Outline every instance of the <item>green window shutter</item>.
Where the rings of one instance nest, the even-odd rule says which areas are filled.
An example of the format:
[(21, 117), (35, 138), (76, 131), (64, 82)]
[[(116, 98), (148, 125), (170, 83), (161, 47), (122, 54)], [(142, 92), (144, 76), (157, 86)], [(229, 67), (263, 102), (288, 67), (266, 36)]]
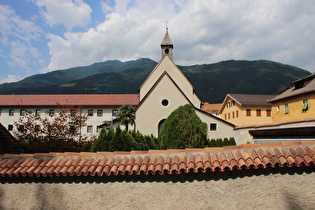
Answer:
[(288, 104), (284, 104), (284, 113), (287, 114), (289, 113), (289, 109)]
[(308, 109), (308, 100), (306, 99), (307, 100), (303, 100), (302, 105), (302, 111), (307, 111)]

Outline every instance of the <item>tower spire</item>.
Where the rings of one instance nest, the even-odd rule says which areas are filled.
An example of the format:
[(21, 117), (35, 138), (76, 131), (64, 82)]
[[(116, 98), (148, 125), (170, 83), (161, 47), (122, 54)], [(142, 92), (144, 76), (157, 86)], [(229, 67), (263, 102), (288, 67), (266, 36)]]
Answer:
[(173, 44), (171, 40), (168, 32), (168, 27), (166, 23), (166, 31), (165, 35), (161, 44), (162, 53), (162, 57), (165, 57), (163, 56), (168, 55), (172, 60), (172, 56)]

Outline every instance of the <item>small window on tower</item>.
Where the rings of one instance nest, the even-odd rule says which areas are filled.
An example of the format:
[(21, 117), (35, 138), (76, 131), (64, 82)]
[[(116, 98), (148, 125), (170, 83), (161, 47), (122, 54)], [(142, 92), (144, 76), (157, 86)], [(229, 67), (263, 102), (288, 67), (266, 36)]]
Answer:
[(166, 55), (167, 54), (169, 53), (169, 49), (167, 47), (165, 50)]

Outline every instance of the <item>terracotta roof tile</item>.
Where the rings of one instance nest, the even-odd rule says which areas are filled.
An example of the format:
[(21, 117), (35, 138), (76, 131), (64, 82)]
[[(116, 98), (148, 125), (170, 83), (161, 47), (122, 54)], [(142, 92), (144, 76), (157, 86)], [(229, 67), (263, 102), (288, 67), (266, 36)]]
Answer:
[(67, 105), (96, 106), (94, 105), (103, 106), (122, 105), (127, 104), (134, 105), (138, 105), (139, 101), (139, 97), (138, 94), (79, 94), (65, 94), (61, 95), (0, 95), (0, 106), (48, 106)]
[(152, 174), (177, 174), (193, 172), (195, 173), (200, 172), (230, 171), (254, 168), (281, 167), (288, 167), (315, 166), (315, 142), (291, 142), (289, 143), (263, 144), (255, 145), (241, 145), (229, 147), (217, 148), (194, 149), (178, 150), (157, 150), (155, 154), (153, 151), (110, 152), (86, 153), (47, 153), (46, 156), (42, 153), (33, 154), (5, 155), (0, 156), (0, 176), (5, 177), (10, 177), (14, 176), (18, 177), (37, 176), (35, 177), (58, 176), (113, 176), (129, 174), (129, 175)]

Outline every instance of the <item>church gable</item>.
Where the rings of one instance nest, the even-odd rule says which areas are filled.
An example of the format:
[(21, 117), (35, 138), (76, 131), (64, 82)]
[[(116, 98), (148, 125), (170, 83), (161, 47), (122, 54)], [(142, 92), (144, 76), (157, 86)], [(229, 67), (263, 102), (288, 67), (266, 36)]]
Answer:
[(184, 75), (177, 67), (174, 63), (170, 58), (170, 57), (166, 55), (160, 61), (154, 69), (141, 86), (139, 90), (140, 100), (141, 101), (144, 99), (149, 92), (152, 87), (156, 82), (164, 73), (165, 72), (172, 78), (174, 82), (180, 89), (189, 100), (195, 107), (199, 108), (201, 103), (199, 99), (196, 95), (194, 91), (194, 88)]
[(154, 134), (156, 137), (158, 134), (158, 125), (161, 121), (166, 119), (171, 113), (181, 105), (191, 103), (189, 100), (177, 85), (167, 72), (164, 72), (161, 76), (152, 87), (144, 99), (140, 103), (137, 108), (136, 115), (136, 123), (137, 129), (141, 132), (145, 134)]

